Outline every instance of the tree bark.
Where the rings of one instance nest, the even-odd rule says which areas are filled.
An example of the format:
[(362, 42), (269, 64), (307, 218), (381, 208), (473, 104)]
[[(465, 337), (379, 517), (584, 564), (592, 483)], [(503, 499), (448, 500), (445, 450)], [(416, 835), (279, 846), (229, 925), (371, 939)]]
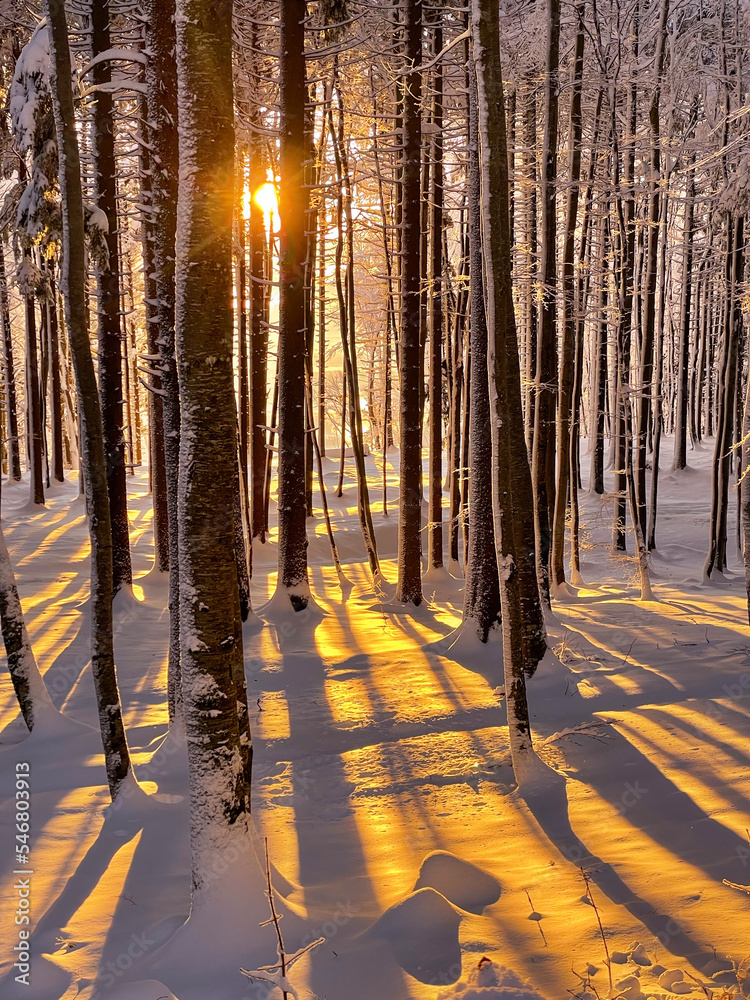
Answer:
[(482, 181), (479, 157), (479, 117), (476, 74), (472, 71), (469, 82), (469, 193), (470, 289), (471, 303), (469, 337), (472, 368), (469, 390), (469, 460), (471, 471), (468, 484), (470, 517), (469, 522), (463, 616), (464, 626), (470, 622), (483, 642), (487, 642), (490, 631), (501, 624), (501, 604), (493, 518), (493, 449), (488, 364), (488, 333), (484, 299), (481, 186)]
[[(117, 233), (116, 166), (114, 143), (114, 111), (112, 95), (108, 87), (111, 81), (110, 61), (105, 58), (95, 62), (91, 72), (94, 88), (92, 129), (96, 198), (98, 209), (106, 215), (107, 229), (101, 234), (104, 250), (104, 260), (97, 270), (98, 294), (98, 375), (105, 443), (112, 537), (113, 577), (113, 593), (132, 583), (132, 570), (130, 553), (123, 409), (122, 346), (120, 315), (121, 304)], [(95, 58), (110, 49), (110, 0), (96, 0), (91, 6), (92, 56)]]
[(552, 548), (550, 556), (550, 576), (553, 589), (565, 583), (564, 550), (566, 515), (570, 490), (571, 436), (574, 385), (576, 366), (576, 332), (577, 326), (575, 284), (575, 236), (578, 212), (581, 165), (581, 150), (582, 122), (581, 99), (584, 47), (583, 2), (579, 0), (576, 6), (577, 28), (570, 110), (569, 133), (568, 141), (570, 145), (568, 179), (569, 185), (567, 198), (562, 283), (562, 322), (563, 328), (560, 363), (556, 433), (557, 473), (552, 531)]
[[(45, 505), (43, 473), (43, 437), (40, 384), (39, 379), (39, 356), (37, 340), (35, 298), (33, 292), (27, 288), (24, 293), (26, 348), (26, 393), (27, 435), (29, 451), (30, 499), (34, 504)], [(27, 263), (31, 264), (30, 251), (25, 250), (24, 255)]]
[(174, 718), (181, 700), (180, 669), (180, 592), (178, 487), (181, 437), (181, 408), (175, 347), (175, 254), (178, 196), (178, 86), (175, 50), (175, 0), (147, 0), (144, 8), (146, 41), (150, 54), (146, 72), (149, 139), (152, 151), (153, 257), (156, 297), (155, 320), (155, 340), (159, 358), (158, 367), (162, 392), (163, 440), (169, 551), (169, 616), (168, 695), (170, 719)]
[(17, 482), (22, 478), (20, 455), (17, 402), (13, 344), (5, 260), (4, 243), (0, 239), (0, 322), (2, 326), (4, 371), (5, 373), (5, 402), (7, 426), (6, 446), (8, 455), (9, 477)]
[(401, 140), (401, 325), (399, 342), (400, 398), (400, 472), (397, 601), (419, 605), (422, 601), (421, 568), (421, 406), (422, 382), (421, 351), (421, 272), (420, 265), (421, 243), (421, 204), (420, 181), (421, 151), (421, 122), (422, 0), (403, 0), (405, 69)]
[(279, 588), (286, 591), (294, 611), (304, 610), (309, 600), (306, 524), (305, 401), (306, 312), (304, 278), (307, 242), (306, 231), (307, 194), (304, 182), (306, 157), (305, 108), (307, 96), (304, 49), (305, 0), (282, 0), (280, 10), (280, 45), (281, 51), (279, 93), (280, 122), (279, 257), (280, 300), (279, 309), (279, 406), (278, 525)]
[(511, 284), (511, 256), (508, 197), (508, 165), (499, 40), (499, 26), (492, 0), (472, 0), (472, 30), (478, 89), (479, 125), (482, 162), (482, 210), (484, 261), (486, 272), (486, 310), (489, 339), (490, 398), (493, 454), (493, 512), (502, 612), (504, 675), (511, 755), (517, 782), (522, 786), (535, 762), (526, 695), (525, 674), (533, 672), (547, 645), (538, 591), (528, 589), (530, 577), (522, 568), (534, 559), (532, 488), (524, 441), (519, 362)]
[(558, 374), (557, 369), (556, 236), (557, 228), (556, 211), (559, 62), (560, 32), (560, 0), (547, 0), (547, 55), (545, 89), (543, 164), (540, 188), (542, 241), (539, 279), (542, 297), (540, 308), (541, 318), (536, 357), (534, 390), (536, 395), (532, 455), (532, 480), (534, 492), (537, 574), (542, 599), (548, 606), (550, 599), (549, 575), (551, 550), (551, 536), (555, 504), (555, 469), (556, 465), (555, 410)]
[(53, 269), (54, 265), (50, 262), (47, 266), (47, 274), (49, 282), (49, 297), (46, 303), (49, 369), (49, 404), (50, 412), (52, 473), (57, 482), (64, 482), (63, 453), (63, 421), (59, 337), (56, 291)]
[(51, 83), (60, 169), (59, 174), (63, 221), (63, 265), (61, 286), (64, 295), (66, 324), (75, 370), (81, 426), (81, 463), (91, 544), (91, 594), (90, 598), (92, 669), (110, 793), (114, 800), (125, 782), (133, 779), (119, 696), (114, 659), (112, 611), (113, 581), (112, 542), (103, 425), (86, 318), (86, 260), (81, 171), (70, 74), (71, 60), (63, 0), (45, 0), (44, 8), (48, 21), (54, 70)]
[(680, 332), (678, 350), (677, 394), (676, 409), (674, 452), (672, 468), (674, 472), (687, 467), (687, 446), (689, 387), (689, 365), (692, 277), (693, 250), (694, 190), (695, 170), (691, 167), (687, 174), (686, 185), (684, 228), (683, 229)]
[(210, 856), (234, 834), (243, 837), (249, 802), (251, 750), (244, 683), (243, 656), (234, 543), (234, 506), (237, 442), (233, 360), (232, 269), (233, 198), (235, 186), (232, 69), (232, 0), (178, 0), (176, 7), (180, 173), (176, 251), (175, 329), (181, 408), (178, 533), (180, 574), (181, 671), (190, 782), (192, 873), (194, 907), (210, 891), (206, 868)]
[(44, 714), (56, 712), (37, 664), (27, 631), (14, 575), (3, 532), (0, 525), (0, 620), (10, 676), (25, 723), (30, 731)]
[[(443, 274), (442, 246), (443, 242), (443, 71), (439, 60), (434, 71), (432, 83), (432, 127), (434, 131), (432, 142), (432, 184), (429, 215), (430, 263), (429, 307), (429, 405), (430, 411), (429, 438), (428, 569), (441, 568), (443, 564), (442, 489), (443, 420), (442, 407)], [(433, 29), (433, 49), (436, 54), (441, 52), (443, 45), (443, 34), (440, 20), (444, 15), (438, 10), (436, 23)]]

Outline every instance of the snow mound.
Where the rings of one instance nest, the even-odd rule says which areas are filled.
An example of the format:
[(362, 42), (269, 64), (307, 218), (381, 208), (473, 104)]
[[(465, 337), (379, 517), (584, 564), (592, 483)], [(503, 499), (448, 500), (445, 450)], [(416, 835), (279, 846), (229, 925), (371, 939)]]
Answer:
[(405, 899), (387, 909), (368, 933), (387, 942), (395, 958), (406, 972), (421, 982), (439, 984), (458, 979), (461, 971), (461, 954), (457, 932), (462, 916), (444, 896), (433, 888), (426, 887), (409, 894)]
[(452, 1000), (456, 998), (463, 1000), (542, 1000), (541, 996), (529, 984), (525, 984), (515, 973), (501, 966), (497, 966), (484, 955), (468, 977), (468, 981), (461, 980), (452, 990), (439, 993), (439, 1000)]
[(500, 898), (501, 887), (496, 878), (481, 868), (446, 851), (437, 851), (428, 855), (422, 863), (414, 890), (431, 887), (456, 906), (464, 910), (479, 914), (485, 907), (494, 903)]

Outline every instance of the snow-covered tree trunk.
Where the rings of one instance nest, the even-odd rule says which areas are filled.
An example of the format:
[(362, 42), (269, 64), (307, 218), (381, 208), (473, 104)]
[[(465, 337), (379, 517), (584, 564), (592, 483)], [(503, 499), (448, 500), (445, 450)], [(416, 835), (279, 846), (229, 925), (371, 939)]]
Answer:
[(65, 303), (65, 317), (76, 377), (81, 435), (81, 463), (91, 544), (91, 594), (90, 601), (92, 670), (109, 787), (113, 800), (125, 780), (131, 776), (130, 758), (123, 722), (114, 659), (112, 607), (113, 581), (112, 546), (103, 427), (86, 317), (86, 264), (81, 171), (70, 72), (71, 63), (64, 2), (60, 0), (45, 0), (44, 9), (48, 20), (52, 61), (51, 84), (58, 148), (63, 224), (63, 252), (62, 287)]
[(23, 281), (24, 293), (26, 372), (26, 393), (27, 435), (29, 454), (30, 492), (30, 503), (41, 505), (45, 504), (43, 472), (43, 434), (41, 404), (41, 393), (39, 375), (39, 358), (37, 334), (35, 296), (30, 284), (30, 273), (33, 268), (30, 248), (25, 248), (23, 269), (25, 273)]
[(552, 542), (550, 561), (550, 581), (553, 589), (565, 583), (564, 548), (566, 517), (571, 489), (572, 430), (576, 365), (576, 330), (577, 324), (575, 294), (575, 238), (578, 215), (581, 162), (582, 113), (581, 104), (584, 46), (583, 3), (579, 0), (576, 6), (577, 27), (569, 125), (569, 162), (562, 277), (562, 340), (561, 347), (556, 431), (557, 475), (553, 509)]
[(112, 537), (113, 583), (114, 593), (132, 582), (127, 499), (123, 403), (121, 308), (116, 179), (117, 168), (114, 145), (114, 108), (111, 90), (111, 72), (109, 60), (95, 58), (110, 49), (110, 0), (95, 0), (91, 7), (92, 50), (93, 62), (91, 77), (95, 90), (93, 97), (92, 138), (97, 207), (106, 219), (106, 226), (100, 236), (105, 250), (101, 264), (97, 269), (98, 295), (98, 378), (105, 443)]
[(712, 480), (711, 530), (708, 555), (704, 567), (704, 576), (709, 579), (714, 571), (723, 572), (726, 567), (727, 528), (729, 481), (735, 417), (735, 397), (737, 390), (740, 333), (742, 318), (739, 295), (744, 276), (744, 218), (741, 214), (733, 217), (730, 213), (727, 219), (727, 246), (725, 260), (726, 299), (723, 312), (723, 336), (717, 376), (718, 409)]
[(476, 84), (476, 76), (472, 71), (469, 82), (469, 166), (470, 316), (469, 349), (472, 367), (469, 389), (470, 430), (469, 437), (470, 454), (468, 551), (463, 615), (464, 627), (474, 627), (482, 641), (487, 641), (490, 630), (499, 625), (501, 608), (492, 508), (492, 480), (493, 460), (488, 368), (488, 333), (484, 302), (484, 293), (481, 206), (481, 179), (479, 157), (479, 129)]
[(556, 207), (559, 86), (560, 0), (547, 0), (546, 76), (545, 80), (544, 131), (540, 184), (541, 236), (539, 281), (541, 292), (539, 332), (535, 363), (534, 391), (536, 395), (531, 467), (534, 493), (537, 575), (543, 600), (549, 605), (549, 574), (555, 498), (556, 439), (555, 430), (557, 383), (557, 352), (556, 249), (557, 227)]
[[(337, 296), (339, 304), (339, 320), (351, 442), (357, 478), (357, 503), (360, 526), (371, 572), (376, 584), (380, 577), (380, 568), (371, 511), (365, 461), (363, 428), (356, 347), (356, 307), (354, 273), (355, 266), (354, 247), (354, 225), (352, 213), (353, 195), (344, 132), (344, 103), (338, 80), (337, 61), (334, 61), (334, 85), (339, 111), (337, 130), (334, 122), (332, 102), (329, 108), (330, 135), (334, 152), (338, 193), (336, 204), (336, 224), (338, 233), (335, 258)], [(347, 251), (347, 262), (345, 270), (346, 294), (342, 280), (342, 258), (345, 235)]]
[[(268, 526), (265, 499), (266, 465), (270, 454), (266, 447), (268, 359), (267, 287), (264, 283), (268, 253), (263, 214), (255, 199), (251, 197), (248, 224), (250, 287), (250, 474), (250, 496), (251, 538), (259, 538), (264, 541)], [(253, 193), (265, 182), (265, 171), (261, 157), (262, 144), (259, 137), (250, 132), (248, 151), (248, 182)]]
[(422, 0), (404, 0), (403, 10), (404, 64), (401, 141), (400, 187), (401, 207), (401, 328), (399, 334), (400, 402), (400, 473), (397, 601), (420, 605), (422, 600), (421, 567), (421, 398), (422, 391), (421, 338), (421, 205), (420, 201), (421, 123)]
[(38, 667), (28, 635), (10, 558), (1, 525), (0, 527), (0, 621), (10, 675), (24, 720), (30, 731), (45, 713), (56, 713), (45, 684)]
[(2, 329), (6, 419), (7, 434), (6, 443), (9, 471), (9, 478), (19, 481), (22, 475), (20, 457), (16, 386), (11, 321), (5, 260), (5, 250), (4, 243), (0, 238), (0, 322)]
[(49, 399), (51, 442), (51, 465), (54, 478), (57, 482), (64, 482), (63, 451), (63, 422), (60, 359), (60, 345), (56, 290), (54, 276), (54, 264), (48, 263), (46, 268), (50, 289), (48, 300), (46, 304), (47, 318), (47, 346), (49, 362)]
[[(429, 325), (429, 415), (428, 569), (441, 568), (443, 564), (442, 486), (443, 429), (442, 398), (443, 280), (443, 133), (443, 66), (438, 62), (432, 79), (432, 127), (434, 131), (431, 147), (432, 161), (432, 182), (430, 196), (429, 219), (430, 246)], [(442, 11), (438, 10), (433, 16), (433, 50), (437, 55), (443, 48)]]
[(745, 393), (740, 456), (741, 463), (740, 498), (741, 537), (747, 602), (748, 621), (750, 622), (750, 374), (747, 380)]
[(158, 367), (162, 396), (164, 458), (169, 550), (169, 616), (168, 698), (171, 718), (179, 706), (181, 698), (180, 673), (180, 598), (178, 532), (178, 492), (180, 441), (180, 402), (175, 351), (175, 253), (178, 171), (178, 144), (177, 71), (175, 57), (175, 0), (148, 0), (144, 7), (146, 45), (149, 55), (146, 70), (148, 121), (147, 135), (151, 151), (151, 183), (153, 214), (152, 231), (153, 262), (156, 297), (155, 318), (155, 340), (159, 357)]
[(654, 365), (661, 363), (654, 356), (658, 253), (662, 194), (660, 190), (661, 172), (660, 99), (666, 48), (666, 37), (669, 0), (660, 0), (659, 21), (656, 30), (654, 62), (654, 77), (649, 108), (651, 155), (649, 185), (649, 207), (644, 281), (643, 286), (644, 305), (640, 344), (640, 395), (636, 413), (636, 438), (634, 450), (634, 472), (638, 517), (642, 535), (647, 536), (647, 507), (646, 486), (647, 436), (652, 417), (651, 397)]
[(589, 427), (589, 434), (591, 457), (589, 481), (589, 491), (600, 495), (604, 493), (604, 436), (608, 391), (607, 376), (609, 351), (608, 342), (608, 270), (607, 257), (609, 228), (606, 217), (603, 213), (598, 226), (598, 246), (596, 260), (599, 274), (596, 305), (597, 318), (594, 323), (591, 373), (589, 387), (590, 412)]
[(202, 893), (209, 864), (215, 853), (245, 834), (245, 817), (249, 804), (249, 738), (241, 729), (237, 704), (244, 698), (243, 654), (234, 541), (234, 500), (237, 445), (233, 364), (232, 253), (233, 207), (235, 178), (232, 67), (232, 0), (179, 0), (176, 6), (179, 134), (179, 188), (176, 249), (176, 296), (175, 323), (181, 414), (178, 523), (180, 588), (181, 673), (190, 783), (192, 873), (195, 904)]
[(306, 229), (307, 191), (305, 187), (305, 164), (307, 157), (305, 126), (305, 108), (307, 97), (304, 45), (305, 0), (282, 0), (280, 7), (279, 129), (280, 133), (279, 240), (279, 386), (278, 545), (279, 588), (287, 593), (294, 611), (304, 610), (309, 600), (306, 522), (305, 398), (306, 312), (304, 280), (307, 243)]
[(524, 439), (519, 360), (511, 284), (511, 256), (508, 195), (508, 164), (498, 21), (492, 0), (472, 0), (472, 31), (477, 78), (482, 177), (481, 203), (486, 284), (485, 292), (486, 312), (489, 335), (490, 410), (493, 458), (493, 513), (501, 600), (505, 686), (511, 753), (517, 781), (523, 783), (535, 763), (526, 695), (525, 674), (534, 670), (546, 647), (544, 624), (533, 569), (535, 555), (531, 479)]
[(152, 204), (152, 174), (150, 144), (148, 129), (148, 107), (145, 94), (140, 96), (139, 105), (142, 122), (139, 155), (142, 212), (141, 217), (141, 246), (143, 269), (143, 304), (146, 329), (146, 346), (150, 370), (149, 385), (153, 391), (147, 391), (147, 401), (149, 453), (149, 482), (151, 490), (153, 514), (154, 558), (155, 569), (159, 572), (169, 572), (169, 537), (165, 459), (164, 424), (161, 380), (156, 362), (159, 358), (157, 300), (154, 264), (154, 225), (156, 221)]
[(686, 176), (685, 210), (683, 230), (680, 325), (678, 349), (677, 393), (674, 438), (673, 472), (687, 467), (687, 449), (689, 386), (690, 373), (689, 358), (692, 295), (693, 289), (692, 274), (694, 233), (693, 232), (695, 185), (695, 170), (691, 163)]

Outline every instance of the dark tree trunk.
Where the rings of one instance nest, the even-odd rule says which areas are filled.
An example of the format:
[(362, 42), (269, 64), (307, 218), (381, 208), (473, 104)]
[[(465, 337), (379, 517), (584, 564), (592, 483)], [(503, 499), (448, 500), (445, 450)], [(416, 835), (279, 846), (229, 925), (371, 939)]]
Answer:
[(527, 252), (524, 264), (523, 295), (525, 328), (523, 373), (525, 382), (525, 434), (528, 452), (532, 455), (536, 398), (534, 386), (538, 333), (534, 286), (538, 267), (537, 206), (537, 168), (536, 155), (537, 133), (535, 83), (532, 79), (527, 79), (525, 87), (524, 116), (524, 131), (523, 180)]
[(146, 38), (150, 56), (147, 66), (149, 137), (152, 150), (153, 258), (156, 297), (155, 332), (161, 388), (166, 496), (169, 550), (169, 610), (170, 616), (168, 674), (168, 693), (170, 718), (174, 717), (181, 699), (180, 668), (180, 573), (178, 539), (178, 483), (180, 463), (181, 409), (175, 348), (175, 269), (178, 184), (178, 87), (175, 51), (175, 0), (146, 0)]
[(169, 572), (169, 540), (162, 386), (158, 363), (160, 359), (158, 338), (159, 334), (158, 306), (154, 268), (155, 219), (153, 205), (150, 139), (148, 132), (148, 106), (144, 95), (141, 101), (141, 110), (143, 118), (143, 141), (140, 150), (142, 217), (141, 224), (146, 342), (149, 380), (146, 384), (154, 391), (147, 391), (147, 403), (149, 446), (149, 478), (152, 497), (155, 565), (158, 572)]
[[(442, 349), (443, 327), (443, 150), (443, 75), (441, 63), (437, 63), (433, 74), (432, 124), (434, 135), (432, 142), (432, 184), (429, 216), (430, 262), (429, 311), (429, 401), (430, 413), (429, 436), (428, 569), (443, 567), (442, 486), (443, 423), (442, 414)], [(440, 20), (444, 14), (439, 10), (433, 32), (433, 49), (436, 54), (442, 51), (443, 35)]]
[(524, 441), (519, 362), (511, 284), (511, 255), (508, 200), (508, 162), (500, 60), (498, 19), (491, 0), (474, 0), (472, 10), (474, 57), (476, 61), (482, 168), (482, 213), (488, 335), (493, 453), (493, 510), (503, 622), (503, 650), (505, 687), (511, 755), (517, 782), (522, 786), (535, 764), (526, 694), (525, 674), (533, 672), (546, 647), (543, 618), (534, 576), (522, 568), (534, 560), (532, 487)]
[(401, 285), (402, 297), (400, 341), (400, 473), (397, 601), (420, 605), (422, 600), (421, 567), (421, 409), (422, 379), (421, 354), (421, 272), (420, 265), (421, 243), (421, 204), (420, 183), (421, 119), (420, 115), (422, 43), (422, 0), (404, 0), (405, 70), (401, 142)]
[(232, 242), (234, 175), (234, 141), (232, 75), (232, 0), (178, 0), (176, 17), (180, 159), (179, 212), (176, 249), (175, 331), (181, 406), (179, 517), (181, 672), (190, 779), (193, 905), (211, 890), (205, 867), (218, 842), (225, 842), (232, 831), (242, 840), (249, 803), (251, 749), (247, 718), (234, 539), (234, 503), (237, 463), (237, 431), (233, 365)]
[(584, 46), (583, 3), (579, 0), (576, 6), (577, 28), (568, 141), (570, 145), (568, 179), (569, 183), (566, 211), (562, 282), (562, 338), (559, 379), (556, 435), (557, 469), (550, 564), (550, 576), (553, 589), (565, 583), (564, 557), (565, 526), (571, 479), (570, 475), (572, 447), (571, 435), (573, 411), (573, 400), (576, 365), (576, 331), (577, 327), (575, 286), (575, 234), (578, 215), (582, 125), (581, 98)]
[[(92, 70), (92, 82), (95, 88), (92, 125), (95, 182), (97, 205), (107, 218), (107, 230), (100, 235), (105, 249), (104, 260), (97, 270), (98, 288), (98, 374), (107, 463), (107, 478), (110, 503), (113, 555), (113, 593), (132, 583), (132, 571), (130, 555), (123, 409), (122, 346), (120, 316), (120, 277), (118, 257), (116, 183), (117, 167), (114, 146), (114, 112), (112, 94), (108, 88), (111, 81), (110, 61), (106, 58), (94, 63)], [(98, 0), (91, 5), (92, 53), (94, 58), (110, 49), (110, 0)]]
[[(266, 466), (268, 455), (266, 447), (268, 355), (268, 329), (266, 321), (266, 262), (268, 251), (262, 211), (253, 196), (250, 203), (249, 230), (250, 282), (250, 490), (251, 536), (263, 542), (268, 528), (265, 495)], [(251, 141), (249, 157), (249, 183), (254, 192), (263, 182), (264, 176), (256, 144)]]
[(20, 455), (16, 386), (9, 300), (5, 262), (4, 243), (0, 239), (0, 322), (2, 326), (4, 372), (5, 376), (5, 400), (7, 436), (6, 443), (8, 458), (8, 474), (11, 479), (18, 481), (22, 478)]
[(30, 498), (34, 504), (45, 504), (43, 466), (43, 437), (40, 382), (39, 381), (39, 363), (36, 325), (35, 298), (30, 290), (24, 295), (25, 309), (26, 357), (26, 390), (27, 436), (29, 452)]
[(10, 676), (23, 718), (29, 730), (33, 730), (40, 717), (56, 713), (34, 655), (28, 634), (12, 567), (3, 532), (0, 525), (0, 622)]
[(54, 67), (52, 86), (58, 148), (61, 152), (59, 177), (62, 201), (63, 229), (63, 254), (62, 289), (64, 295), (66, 324), (75, 368), (81, 429), (81, 463), (91, 544), (91, 631), (92, 669), (109, 787), (113, 800), (125, 781), (133, 780), (128, 747), (123, 722), (114, 659), (112, 607), (113, 583), (112, 543), (103, 425), (86, 317), (86, 259), (81, 171), (70, 74), (71, 62), (64, 3), (60, 0), (45, 0), (44, 9), (50, 28), (51, 53)]
[(463, 617), (465, 627), (469, 624), (474, 628), (482, 641), (486, 642), (490, 631), (501, 623), (501, 603), (492, 506), (493, 468), (492, 428), (488, 370), (488, 335), (484, 298), (482, 231), (481, 179), (479, 156), (479, 117), (476, 76), (472, 72), (469, 85), (469, 220), (471, 303), (469, 338), (472, 368), (469, 392), (469, 461), (471, 469), (468, 486), (470, 518), (469, 523)]
[(304, 181), (307, 150), (305, 127), (306, 83), (304, 49), (305, 0), (282, 0), (280, 11), (280, 45), (283, 56), (280, 62), (279, 103), (280, 111), (279, 271), (280, 291), (279, 318), (279, 464), (278, 471), (279, 587), (287, 593), (294, 610), (303, 610), (310, 600), (307, 569), (305, 429), (305, 400), (306, 310), (304, 280), (307, 243), (306, 231), (307, 194)]
[(552, 528), (555, 503), (555, 409), (558, 375), (557, 371), (556, 238), (556, 211), (559, 62), (560, 30), (560, 0), (547, 0), (547, 61), (546, 70), (543, 159), (540, 197), (542, 213), (542, 241), (539, 279), (542, 293), (540, 331), (537, 345), (534, 390), (536, 395), (532, 455), (532, 480), (534, 492), (537, 574), (542, 599), (548, 605), (550, 600), (549, 579)]
[(607, 314), (608, 294), (607, 259), (607, 239), (608, 227), (603, 216), (599, 228), (599, 243), (598, 262), (600, 276), (599, 280), (597, 318), (595, 322), (595, 334), (592, 381), (590, 395), (591, 404), (590, 433), (592, 438), (591, 453), (590, 490), (599, 495), (604, 494), (604, 434), (607, 397), (608, 323)]
[(52, 474), (57, 482), (64, 482), (63, 451), (63, 422), (59, 336), (56, 289), (52, 264), (48, 264), (48, 278), (50, 286), (50, 294), (46, 304), (47, 316), (48, 349), (49, 367), (49, 405), (50, 409)]
[(727, 525), (730, 469), (735, 419), (735, 399), (740, 361), (739, 348), (739, 337), (742, 320), (739, 293), (744, 273), (744, 219), (741, 215), (727, 220), (727, 244), (725, 270), (727, 294), (724, 316), (724, 330), (718, 378), (719, 405), (712, 477), (711, 529), (709, 550), (704, 567), (704, 576), (710, 579), (714, 571), (723, 572), (726, 567)]
[(693, 251), (694, 185), (694, 168), (688, 171), (686, 182), (685, 218), (683, 230), (681, 296), (682, 296), (678, 353), (677, 389), (674, 454), (672, 467), (674, 471), (687, 468), (687, 453), (689, 364)]
[(640, 397), (637, 412), (637, 421), (634, 474), (638, 516), (642, 535), (646, 539), (647, 531), (646, 464), (648, 430), (652, 414), (651, 400), (654, 365), (654, 352), (657, 274), (661, 200), (659, 187), (661, 170), (660, 131), (660, 94), (666, 44), (666, 25), (670, 0), (661, 0), (659, 23), (657, 28), (654, 73), (655, 77), (649, 109), (649, 116), (651, 135), (651, 154), (649, 188), (649, 208), (645, 265), (644, 293), (645, 297), (640, 352)]

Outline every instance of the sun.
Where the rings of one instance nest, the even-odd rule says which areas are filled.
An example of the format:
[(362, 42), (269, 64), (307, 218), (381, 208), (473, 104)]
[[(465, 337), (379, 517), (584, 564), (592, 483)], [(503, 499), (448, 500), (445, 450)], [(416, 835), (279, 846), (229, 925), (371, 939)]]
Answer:
[(278, 203), (275, 185), (271, 182), (266, 182), (256, 189), (253, 196), (256, 203), (262, 210), (266, 216), (274, 215), (278, 215)]

